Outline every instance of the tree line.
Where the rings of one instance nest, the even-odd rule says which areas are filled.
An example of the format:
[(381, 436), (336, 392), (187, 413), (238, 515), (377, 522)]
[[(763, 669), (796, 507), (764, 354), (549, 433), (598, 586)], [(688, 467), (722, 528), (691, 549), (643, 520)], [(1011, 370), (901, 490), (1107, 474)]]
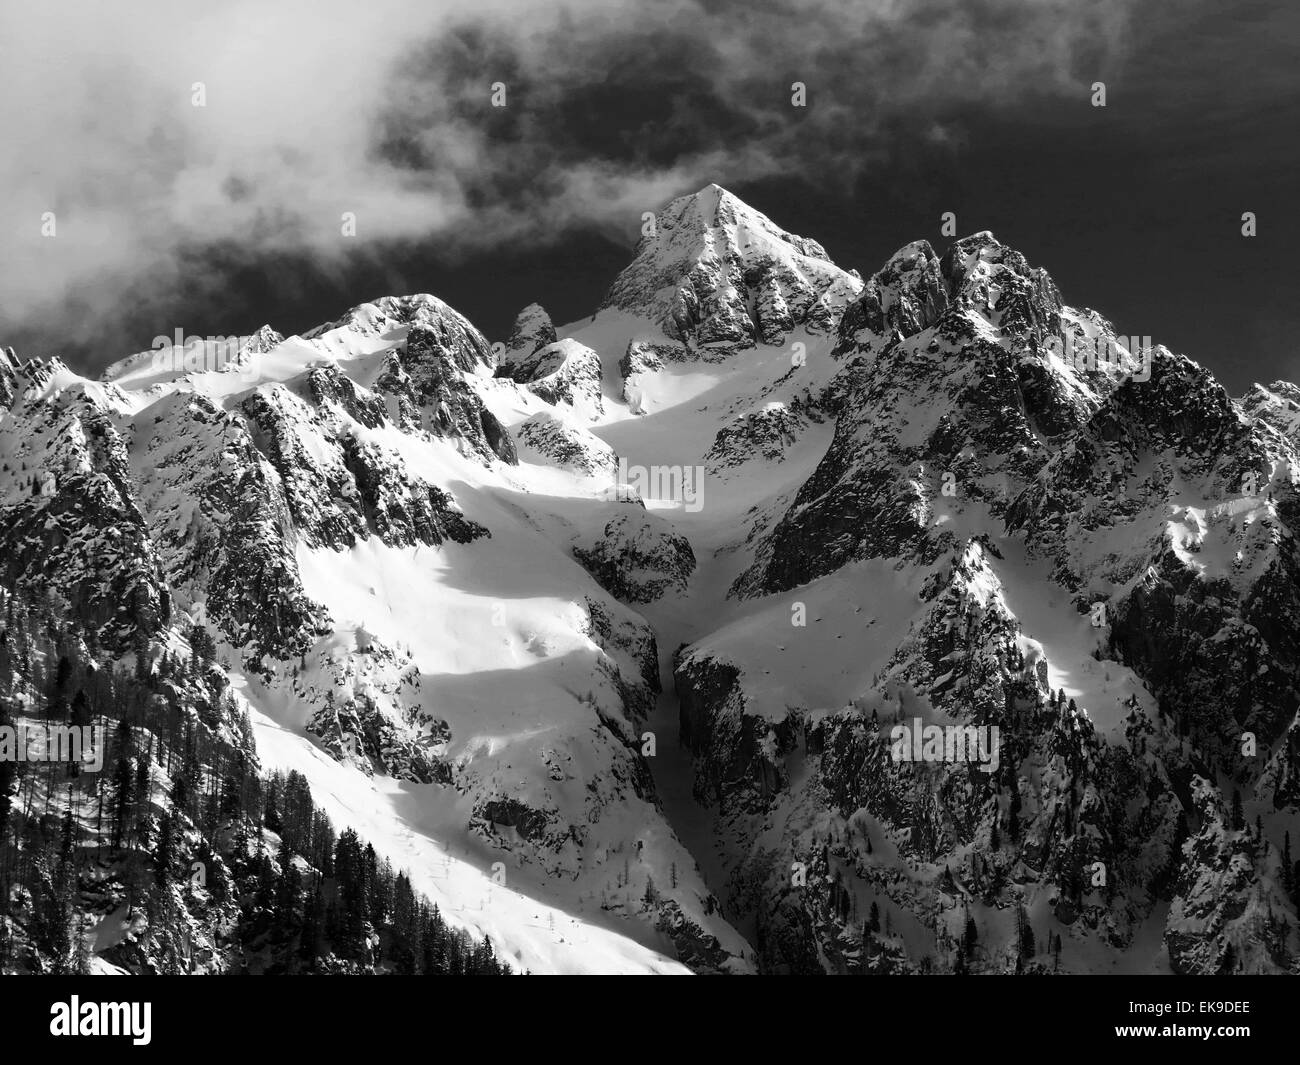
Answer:
[(337, 832), (300, 773), (261, 773), (248, 717), (216, 661), (215, 642), (203, 626), (158, 643), (137, 635), (130, 655), (115, 656), (57, 600), (0, 589), (0, 728), (72, 725), (93, 731), (82, 761), (18, 760), (0, 745), (0, 972), (93, 972), (96, 958), (137, 973), (364, 973), (498, 975), (511, 972), (490, 943), (448, 925), (437, 908), (351, 828)]

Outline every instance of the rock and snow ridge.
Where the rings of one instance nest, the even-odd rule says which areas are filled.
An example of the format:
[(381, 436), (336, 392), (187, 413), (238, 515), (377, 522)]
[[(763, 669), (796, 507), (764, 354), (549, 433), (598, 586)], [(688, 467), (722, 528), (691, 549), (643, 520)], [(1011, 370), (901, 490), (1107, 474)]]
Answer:
[[(1100, 314), (1068, 306), (1048, 275), (984, 232), (937, 253), (924, 240), (905, 246), (866, 282), (715, 185), (665, 206), (593, 319), (560, 328), (534, 303), (497, 347), (433, 295), (377, 298), (300, 337), (262, 330), (233, 363), (211, 371), (136, 355), (89, 382), (56, 360), (24, 362), (0, 351), (0, 538), (5, 583), (52, 588), (123, 654), (138, 630), (160, 637), (200, 618), (218, 637), (269, 764), (298, 770), (453, 919), (494, 938), (504, 959), (534, 971), (1108, 971), (1113, 968), (1286, 970), (1296, 952), (1295, 876), (1283, 856), (1300, 794), (1295, 694), (1300, 628), (1295, 537), (1296, 387), (1281, 381), (1235, 401), (1195, 363), (1156, 348), (1146, 381), (1062, 362), (1052, 337), (1117, 338)], [(999, 728), (1000, 772), (889, 759), (890, 725), (913, 718)], [(703, 506), (620, 491), (620, 470), (700, 468)], [(1242, 793), (1242, 822), (1224, 813), (1233, 789)], [(961, 948), (969, 917), (980, 946)]]
[(831, 331), (844, 307), (862, 286), (859, 276), (838, 269), (817, 242), (788, 233), (717, 185), (710, 185), (696, 194), (675, 199), (660, 212), (638, 246), (635, 260), (614, 282), (602, 307), (635, 313), (660, 325), (666, 336), (689, 347), (748, 347), (757, 342), (778, 346), (798, 325), (820, 332)]

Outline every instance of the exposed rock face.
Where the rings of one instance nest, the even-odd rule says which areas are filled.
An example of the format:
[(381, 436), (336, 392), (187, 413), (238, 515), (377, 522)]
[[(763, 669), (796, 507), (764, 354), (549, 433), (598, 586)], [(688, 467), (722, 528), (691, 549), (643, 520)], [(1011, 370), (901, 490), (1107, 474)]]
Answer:
[(833, 329), (840, 313), (861, 288), (861, 279), (836, 267), (817, 242), (787, 233), (716, 185), (673, 201), (656, 216), (654, 233), (641, 239), (634, 262), (616, 279), (603, 305), (647, 317), (669, 337), (692, 347), (718, 346), (728, 351), (757, 344), (781, 344), (792, 330), (801, 326), (815, 332)]
[(721, 973), (730, 958), (715, 936), (705, 933), (698, 925), (683, 914), (680, 905), (670, 900), (657, 907), (656, 929), (667, 936), (675, 947), (678, 959), (698, 973)]
[[(835, 354), (860, 361), (860, 372), (848, 379), (832, 446), (761, 549), (756, 564), (736, 588), (778, 591), (796, 586), (857, 559), (908, 555), (929, 562), (952, 545), (941, 526), (934, 530), (935, 499), (954, 498), (955, 487), (999, 513), (1046, 459), (1045, 427), (1060, 432), (1080, 425), (1097, 401), (1095, 394), (1077, 379), (1053, 372), (1046, 349), (1039, 350), (1039, 332), (1060, 329), (1060, 299), (1046, 274), (1030, 269), (1019, 254), (983, 234), (956, 243), (940, 263), (924, 242), (905, 247), (869, 282), (862, 298), (845, 314)], [(893, 323), (920, 330), (904, 336)], [(944, 493), (945, 474), (953, 488)]]
[(868, 280), (861, 296), (846, 313), (845, 334), (855, 335), (864, 330), (883, 336), (895, 332), (904, 337), (913, 335), (936, 323), (948, 306), (950, 293), (939, 259), (927, 241), (917, 241), (897, 251), (885, 266)]
[(364, 427), (372, 429), (379, 427), (387, 422), (387, 408), (383, 398), (363, 388), (344, 375), (335, 364), (325, 363), (313, 367), (308, 371), (306, 381), (308, 390), (316, 406), (322, 408), (326, 416), (344, 414)]
[(650, 375), (664, 368), (666, 361), (684, 361), (691, 358), (691, 351), (686, 346), (651, 342), (635, 338), (630, 341), (624, 354), (619, 363), (620, 374), (624, 381), (622, 395), (634, 413), (645, 413), (645, 388)]
[(463, 372), (490, 370), (492, 363), (491, 347), (479, 331), (465, 318), (442, 301), (427, 293), (408, 296), (388, 296), (353, 308), (339, 320), (317, 327), (303, 335), (308, 339), (318, 339), (336, 330), (346, 329), (361, 337), (400, 336), (402, 330), (412, 331), (418, 326), (425, 334), (424, 347), (431, 349), (441, 356), (437, 361), (450, 363)]
[(429, 328), (418, 322), (412, 325), (403, 348), (389, 353), (383, 371), (375, 382), (375, 392), (391, 396), (396, 405), (396, 422), (404, 431), (421, 430), (440, 437), (455, 439), (487, 461), (499, 459), (513, 465), (517, 460), (510, 436), (465, 381), (464, 371), (480, 364), (486, 344), (478, 334), (467, 340), (451, 325), (442, 321)]
[(464, 544), (489, 533), (486, 528), (465, 518), (449, 494), (437, 486), (425, 483), (411, 476), (401, 463), (400, 456), (376, 443), (349, 436), (342, 439), (345, 465), (353, 476), (367, 528), (385, 543), (395, 546), (411, 546), (417, 543), (436, 546), (448, 541)]
[[(1300, 565), (1286, 516), (1295, 505), (1295, 486), (1284, 476), (1295, 452), (1264, 425), (1244, 418), (1214, 379), (1190, 361), (1159, 351), (1148, 382), (1127, 382), (1107, 397), (1082, 433), (1060, 451), (1010, 513), (1014, 526), (1026, 529), (1031, 543), (1056, 559), (1058, 579), (1095, 601), (1102, 586), (1120, 588), (1105, 606), (1112, 618), (1109, 647), (1115, 657), (1134, 667), (1191, 732), (1205, 755), (1236, 766), (1243, 731), (1275, 741), (1295, 714), (1297, 577)], [(1102, 538), (1123, 528), (1129, 544), (1100, 561), (1080, 542)], [(1190, 483), (1200, 487), (1201, 497), (1224, 502), (1203, 507), (1184, 501)]]
[[(778, 972), (819, 972), (821, 955), (833, 959), (831, 971), (923, 971), (923, 961), (889, 936), (877, 942), (850, 917), (851, 884), (866, 885), (886, 905), (916, 914), (935, 913), (939, 948), (961, 934), (958, 905), (962, 896), (991, 905), (1016, 897), (1027, 883), (1046, 893), (1055, 919), (1081, 936), (1096, 935), (1111, 944), (1127, 944), (1148, 914), (1164, 870), (1176, 866), (1180, 836), (1179, 801), (1155, 749), (1177, 766), (1174, 741), (1158, 741), (1141, 711), (1131, 712), (1128, 747), (1102, 742), (1086, 715), (1046, 691), (1047, 664), (1007, 607), (981, 544), (970, 544), (926, 589), (930, 608), (920, 615), (892, 657), (898, 689), (828, 714), (791, 707), (783, 718), (765, 717), (749, 708), (751, 684), (737, 667), (700, 649), (679, 655), (676, 673), (684, 741), (696, 751), (696, 794), (713, 804), (735, 847), (726, 905), (757, 920), (763, 967)], [(932, 706), (975, 728), (998, 727), (997, 766), (990, 772), (962, 761), (898, 761), (893, 755), (892, 725)], [(773, 860), (767, 829), (777, 814), (791, 820), (784, 849), (805, 865), (806, 887), (792, 891), (789, 861)], [(905, 867), (873, 855), (872, 840), (905, 858)], [(830, 810), (829, 827), (811, 830), (810, 822)], [(1104, 883), (1091, 875), (1095, 868), (1105, 869)]]
[[(330, 350), (330, 344), (349, 344), (348, 338), (405, 340), (387, 349), (383, 366), (368, 391), (353, 383), (339, 384), (337, 370), (326, 366), (315, 386), (364, 424), (369, 425), (378, 421), (381, 402), (387, 418), (404, 431), (422, 431), (457, 442), (486, 461), (516, 462), (512, 439), (469, 384), (467, 375), (490, 375), (494, 362), (491, 347), (479, 331), (441, 300), (426, 294), (402, 297), (387, 297), (352, 308), (343, 318), (311, 330), (304, 336)], [(328, 394), (334, 389), (343, 389), (336, 397)]]
[(252, 354), (263, 354), (271, 351), (284, 342), (285, 337), (268, 324), (264, 324), (250, 337), (248, 342), (242, 347), (242, 351)]
[[(331, 362), (310, 366), (297, 385), (273, 384), (251, 389), (232, 411), (193, 390), (162, 394), (141, 416), (117, 385), (88, 385), (56, 362), (34, 362), (14, 378), (28, 395), (27, 407), (0, 422), (6, 453), (41, 455), (38, 492), (15, 496), (0, 530), (14, 548), (5, 552), (7, 580), (54, 582), (103, 640), (122, 640), (132, 628), (156, 633), (172, 616), (172, 589), (180, 589), (184, 603), (202, 603), (206, 616), (234, 646), (247, 648), (253, 662), (298, 656), (329, 629), (329, 617), (302, 589), (295, 553), (299, 545), (343, 550), (373, 536), (392, 546), (470, 542), (488, 531), (465, 519), (448, 493), (411, 475), (395, 452), (355, 432), (392, 424), (383, 396), (358, 385)], [(380, 380), (399, 389), (398, 426), (419, 431), (415, 413), (435, 409), (431, 423), (440, 436), (459, 434), (478, 453), (495, 456), (487, 429), (497, 423), (465, 383), (464, 370), (482, 365), (488, 348), (462, 318), (431, 297), (383, 300), (353, 311), (346, 321), (368, 333), (407, 325), (407, 342)], [(282, 336), (265, 326), (240, 351), (252, 358), (283, 343)], [(129, 359), (109, 375), (118, 380), (138, 367)], [(507, 434), (499, 430), (496, 447), (513, 451)]]
[(12, 402), (16, 393), (17, 376), (19, 367), (17, 358), (12, 347), (0, 349), (0, 408), (7, 408)]
[(8, 416), (0, 418), (0, 449), (9, 458), (0, 477), (3, 519), (0, 523), (0, 575), (7, 586), (60, 594), (83, 621), (107, 643), (123, 647), (135, 629), (154, 634), (171, 619), (171, 599), (133, 487), (126, 441), (120, 428), (82, 384), (60, 389), (57, 381), (68, 372), (57, 359), (49, 363), (33, 360), (13, 373), (13, 387), (20, 395)]
[(535, 303), (522, 309), (516, 318), (510, 338), (506, 346), (508, 354), (514, 362), (527, 358), (542, 348), (555, 343), (557, 339), (556, 331), (549, 316), (541, 306)]
[(1262, 944), (1269, 953), (1269, 962), (1280, 970), (1289, 966), (1282, 923), (1287, 899), (1277, 885), (1286, 881), (1275, 855), (1269, 856), (1245, 825), (1232, 825), (1217, 788), (1199, 776), (1191, 782), (1192, 801), (1200, 821), (1201, 829), (1184, 843), (1175, 896), (1166, 921), (1165, 940), (1174, 972), (1187, 975), (1208, 975), (1236, 972), (1241, 958), (1250, 961)]
[[(135, 419), (130, 445), (133, 489), (147, 518), (149, 534), (171, 587), (179, 591), (186, 603), (204, 602), (207, 617), (235, 647), (248, 647), (251, 657), (300, 655), (326, 627), (326, 612), (303, 591), (293, 550), (299, 538), (288, 488), (270, 459), (257, 448), (251, 423), (240, 411), (226, 411), (202, 394), (179, 392), (160, 399), (145, 416)], [(323, 514), (314, 507), (299, 508), (320, 518), (307, 535), (324, 536), (329, 530), (354, 527), (340, 510)]]
[(797, 439), (806, 423), (800, 413), (783, 404), (772, 403), (759, 410), (745, 413), (720, 430), (705, 457), (707, 470), (711, 473), (718, 473), (754, 460), (774, 463), (782, 461), (787, 447)]
[(625, 509), (607, 522), (599, 539), (592, 545), (576, 544), (573, 549), (575, 557), (607, 591), (624, 602), (650, 602), (660, 598), (670, 589), (683, 590), (695, 566), (695, 558), (688, 539), (673, 532), (671, 524), (646, 511)]
[(581, 427), (570, 424), (546, 411), (535, 414), (516, 428), (517, 443), (520, 448), (537, 453), (538, 459), (588, 476), (612, 479), (617, 475), (618, 458), (612, 447)]
[(767, 799), (788, 783), (782, 755), (792, 749), (803, 731), (796, 715), (775, 724), (746, 712), (745, 697), (735, 666), (704, 656), (677, 655), (674, 666), (675, 685), (680, 701), (679, 729), (681, 742), (697, 754), (695, 792), (700, 801), (721, 803), (751, 811), (763, 809)]
[(306, 403), (279, 384), (251, 394), (241, 405), (259, 451), (268, 459), (276, 473), (295, 527), (309, 543), (336, 547), (351, 546), (362, 532), (364, 519), (353, 478), (346, 465), (342, 443), (325, 430)]
[(448, 724), (422, 708), (420, 671), (409, 656), (389, 647), (369, 633), (360, 630), (353, 654), (321, 657), (330, 685), (303, 692), (305, 700), (317, 706), (306, 727), (336, 759), (351, 765), (370, 776), (379, 771), (394, 778), (416, 782), (450, 784), (454, 778), (453, 766), (443, 756), (451, 733)]
[(585, 603), (589, 620), (587, 632), (592, 641), (600, 647), (604, 655), (601, 668), (605, 676), (613, 682), (628, 715), (633, 721), (643, 719), (653, 708), (655, 695), (661, 690), (657, 644), (652, 630), (633, 616), (622, 617), (594, 598), (587, 597)]
[(577, 415), (590, 419), (598, 418), (604, 411), (601, 394), (602, 371), (600, 355), (570, 338), (550, 343), (524, 355), (524, 349), (506, 351), (496, 371), (497, 377), (507, 377), (526, 387), (544, 401), (553, 405), (565, 404), (573, 408)]
[[(1111, 620), (1109, 650), (1140, 673), (1160, 698), (1195, 734), (1202, 753), (1233, 766), (1243, 730), (1274, 741), (1295, 714), (1296, 656), (1300, 639), (1294, 620), (1300, 607), (1300, 562), (1285, 514), (1294, 507), (1295, 489), (1285, 474), (1295, 452), (1268, 427), (1245, 417), (1206, 370), (1162, 350), (1156, 351), (1149, 382), (1127, 381), (1108, 395), (1085, 427), (1056, 453), (1010, 511), (1009, 523), (1026, 531), (1032, 546), (1055, 559), (1057, 579), (1091, 603), (1102, 602)], [(1111, 541), (1111, 531), (1123, 531), (1123, 542), (1101, 559), (1085, 544)], [(1188, 499), (1188, 485), (1197, 485), (1197, 496)]]

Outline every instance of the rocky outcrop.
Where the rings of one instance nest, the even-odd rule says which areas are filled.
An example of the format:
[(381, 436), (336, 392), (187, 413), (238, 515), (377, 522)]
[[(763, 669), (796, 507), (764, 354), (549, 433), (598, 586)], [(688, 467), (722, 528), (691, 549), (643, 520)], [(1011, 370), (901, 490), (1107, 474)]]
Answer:
[[(59, 594), (85, 626), (110, 646), (124, 647), (137, 630), (153, 635), (171, 620), (171, 598), (136, 495), (124, 435), (96, 398), (79, 383), (0, 418), (0, 452), (11, 457), (0, 477), (0, 575), (6, 586)], [(15, 388), (33, 395), (49, 386), (61, 367), (31, 361), (14, 375)]]
[(807, 423), (801, 415), (782, 403), (771, 403), (759, 410), (751, 411), (739, 416), (720, 430), (705, 457), (706, 469), (711, 473), (720, 473), (754, 460), (772, 463), (783, 462), (786, 449), (797, 440)]
[(684, 361), (692, 357), (691, 350), (683, 345), (659, 343), (633, 337), (619, 363), (619, 370), (624, 383), (622, 391), (623, 399), (635, 413), (645, 413), (646, 390), (649, 384), (649, 375), (663, 369), (667, 361)]
[(795, 748), (804, 730), (797, 713), (775, 722), (747, 712), (745, 695), (736, 666), (707, 656), (678, 653), (674, 658), (674, 683), (679, 702), (679, 741), (696, 754), (694, 792), (701, 801), (752, 810), (762, 809), (775, 793), (788, 785), (788, 774), (782, 756)]
[(1288, 877), (1278, 865), (1276, 850), (1271, 855), (1246, 824), (1233, 825), (1217, 788), (1199, 776), (1191, 782), (1191, 798), (1201, 829), (1184, 843), (1174, 899), (1166, 919), (1164, 937), (1173, 971), (1186, 975), (1207, 975), (1275, 971), (1289, 967), (1288, 930), (1282, 915), (1288, 904), (1284, 893), (1277, 888)]
[(510, 362), (515, 363), (522, 359), (526, 359), (542, 348), (555, 343), (558, 339), (555, 328), (547, 312), (538, 304), (534, 303), (521, 310), (515, 320), (511, 335), (506, 345), (506, 354)]
[(697, 973), (720, 973), (726, 971), (731, 955), (724, 949), (716, 936), (707, 933), (683, 913), (679, 904), (671, 899), (656, 907), (655, 928), (672, 942), (678, 960)]
[(516, 443), (527, 458), (529, 452), (535, 453), (538, 461), (568, 469), (587, 476), (613, 480), (617, 472), (618, 458), (612, 447), (585, 429), (571, 424), (548, 412), (544, 411), (530, 417), (516, 428)]
[(463, 370), (472, 369), (478, 359), (485, 358), (477, 343), (482, 339), (475, 332), (472, 342), (448, 344), (448, 332), (455, 340), (459, 335), (442, 321), (437, 328), (413, 324), (401, 349), (390, 353), (374, 387), (377, 393), (391, 396), (396, 405), (396, 424), (405, 431), (424, 431), (436, 436), (461, 441), (464, 447), (487, 462), (498, 459), (513, 465), (517, 460), (513, 444), (507, 432), (464, 380)]
[(573, 552), (575, 557), (607, 591), (624, 602), (653, 602), (672, 589), (683, 591), (696, 563), (689, 541), (673, 531), (671, 524), (643, 510), (625, 510), (608, 520), (595, 542), (574, 544)]
[(320, 653), (319, 658), (323, 671), (318, 682), (300, 691), (300, 697), (314, 707), (306, 727), (333, 757), (371, 776), (377, 771), (394, 778), (419, 783), (452, 784), (454, 777), (453, 766), (444, 756), (452, 734), (447, 723), (422, 707), (420, 672), (410, 656), (389, 647), (368, 632), (357, 631), (355, 652), (345, 656)]
[[(1008, 512), (1010, 526), (1025, 530), (1031, 544), (1056, 560), (1055, 578), (1093, 602), (1106, 594), (1110, 653), (1139, 672), (1166, 707), (1194, 733), (1199, 750), (1227, 768), (1239, 765), (1240, 735), (1248, 731), (1272, 743), (1292, 719), (1300, 638), (1300, 559), (1286, 517), (1296, 493), (1286, 473), (1294, 452), (1276, 434), (1244, 417), (1209, 372), (1162, 349), (1155, 352), (1149, 381), (1122, 383), (1104, 399), (1088, 423), (1061, 448)], [(1087, 545), (1118, 538), (1101, 565)]]
[(759, 343), (780, 345), (796, 326), (815, 331), (832, 329), (840, 314), (861, 288), (861, 279), (836, 267), (817, 242), (789, 234), (721, 188), (713, 184), (695, 194), (673, 200), (656, 216), (653, 228), (639, 243), (635, 260), (615, 281), (602, 306), (641, 315), (658, 325), (667, 337), (695, 347), (735, 350)]
[(571, 339), (565, 339), (548, 344), (524, 355), (524, 349), (506, 352), (496, 370), (497, 377), (506, 377), (525, 387), (544, 401), (553, 405), (566, 404), (579, 416), (594, 420), (604, 412), (601, 394), (602, 371), (600, 356), (593, 350)]
[(17, 358), (12, 347), (0, 349), (0, 408), (7, 408), (12, 402), (16, 394), (17, 379), (19, 366)]
[(999, 515), (1047, 459), (1041, 426), (1063, 430), (1081, 425), (1098, 399), (1075, 380), (1051, 373), (1048, 351), (1037, 344), (1040, 333), (1060, 327), (1060, 300), (1049, 278), (985, 233), (956, 243), (940, 261), (924, 242), (907, 246), (871, 279), (862, 298), (842, 320), (835, 354), (861, 362), (861, 372), (844, 378), (845, 394), (831, 447), (760, 548), (754, 565), (735, 585), (740, 594), (792, 588), (858, 559), (900, 556), (927, 563), (952, 546), (935, 517), (944, 500), (977, 501)]
[(313, 367), (308, 372), (306, 380), (307, 389), (316, 406), (324, 409), (329, 413), (338, 412), (346, 415), (364, 427), (374, 429), (387, 423), (387, 407), (381, 397), (358, 385), (349, 378), (334, 363), (324, 363)]
[(424, 354), (437, 353), (436, 361), (444, 371), (450, 366), (462, 372), (491, 369), (493, 360), (491, 347), (479, 331), (465, 318), (442, 301), (427, 293), (407, 296), (389, 296), (352, 308), (341, 318), (308, 331), (303, 337), (312, 340), (328, 339), (335, 331), (344, 330), (364, 338), (399, 336), (406, 329), (409, 349), (410, 333), (418, 330), (422, 336), (417, 346)]

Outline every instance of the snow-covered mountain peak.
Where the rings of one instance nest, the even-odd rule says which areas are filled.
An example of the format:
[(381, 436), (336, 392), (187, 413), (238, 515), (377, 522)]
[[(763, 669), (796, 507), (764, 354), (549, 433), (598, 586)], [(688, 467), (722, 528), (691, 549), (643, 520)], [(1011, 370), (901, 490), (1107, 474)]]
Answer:
[(1288, 381), (1276, 381), (1267, 386), (1255, 383), (1252, 388), (1240, 401), (1241, 408), (1250, 416), (1262, 420), (1288, 439), (1296, 448), (1300, 449), (1300, 387)]
[(338, 330), (344, 330), (356, 337), (389, 340), (397, 339), (417, 327), (428, 331), (440, 346), (450, 352), (461, 369), (490, 369), (492, 362), (491, 346), (478, 329), (466, 318), (439, 298), (426, 293), (402, 296), (387, 296), (355, 306), (339, 319), (319, 326), (302, 334), (305, 340), (329, 340)]
[(878, 350), (896, 338), (908, 338), (936, 325), (950, 309), (965, 321), (951, 322), (946, 331), (955, 340), (959, 334), (995, 339), (999, 333), (1009, 349), (1033, 339), (1033, 347), (1060, 331), (1063, 306), (1059, 291), (1045, 270), (1032, 267), (1020, 252), (1000, 242), (987, 230), (957, 240), (940, 256), (926, 240), (913, 241), (900, 248), (865, 284), (862, 295), (844, 315), (837, 358)]
[(602, 307), (628, 312), (649, 319), (670, 338), (690, 346), (711, 344), (740, 349), (757, 343), (780, 344), (797, 325), (825, 333), (833, 327), (844, 307), (861, 288), (860, 278), (835, 266), (819, 242), (789, 233), (720, 186), (710, 185), (696, 193), (674, 199), (645, 226), (634, 260), (613, 283)]
[(284, 336), (267, 324), (265, 324), (255, 331), (242, 346), (242, 351), (256, 354), (268, 352), (272, 350), (284, 341)]
[(780, 244), (788, 245), (798, 255), (830, 263), (830, 258), (818, 242), (786, 232), (764, 215), (719, 185), (711, 184), (698, 192), (672, 200), (657, 217), (657, 228), (692, 241), (698, 240), (707, 232), (716, 239), (720, 238), (729, 249), (735, 249), (748, 259), (767, 253), (781, 252)]

